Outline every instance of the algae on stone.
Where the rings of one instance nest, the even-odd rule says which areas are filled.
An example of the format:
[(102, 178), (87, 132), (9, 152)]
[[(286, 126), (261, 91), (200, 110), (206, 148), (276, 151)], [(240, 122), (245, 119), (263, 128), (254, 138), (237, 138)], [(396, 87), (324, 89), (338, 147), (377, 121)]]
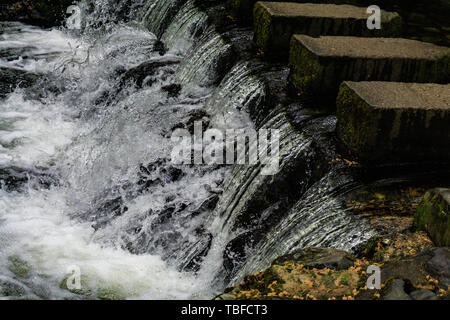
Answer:
[(9, 256), (8, 259), (9, 263), (8, 267), (11, 272), (18, 278), (24, 278), (28, 277), (31, 271), (31, 265), (20, 257), (18, 256)]
[(450, 189), (438, 188), (428, 191), (425, 195), (415, 215), (414, 226), (416, 229), (425, 231), (429, 233), (432, 239), (437, 246), (450, 246)]
[(290, 85), (301, 95), (307, 94), (318, 101), (332, 103), (334, 102), (340, 85), (343, 81), (380, 81), (418, 83), (448, 83), (450, 79), (450, 48), (435, 45), (428, 43), (398, 38), (370, 38), (339, 36), (323, 36), (316, 38), (305, 35), (294, 35), (291, 40), (290, 59), (289, 64), (291, 68), (289, 79)]

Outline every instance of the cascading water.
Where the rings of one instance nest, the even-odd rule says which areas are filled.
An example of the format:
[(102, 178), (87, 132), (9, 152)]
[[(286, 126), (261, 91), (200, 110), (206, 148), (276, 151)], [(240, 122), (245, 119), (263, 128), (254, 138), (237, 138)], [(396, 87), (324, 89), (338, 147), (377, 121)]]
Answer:
[(267, 236), (267, 241), (261, 242), (251, 254), (243, 266), (233, 278), (232, 283), (236, 284), (243, 280), (245, 275), (254, 273), (269, 267), (272, 261), (297, 249), (309, 247), (332, 247), (350, 252), (354, 252), (355, 246), (370, 240), (376, 233), (366, 220), (359, 219), (347, 211), (339, 197), (347, 186), (352, 186), (353, 178), (336, 170), (331, 172), (309, 189), (288, 213), (286, 218), (273, 228)]
[[(295, 248), (310, 245), (326, 245), (350, 250), (374, 235), (368, 225), (345, 214), (337, 204), (332, 191), (338, 178), (329, 179), (333, 171), (317, 182), (310, 181), (314, 164), (314, 138), (306, 132), (321, 125), (327, 128), (319, 132), (333, 131), (334, 121), (314, 115), (303, 130), (293, 129), (283, 107), (269, 105), (263, 64), (248, 59), (236, 60), (230, 34), (224, 37), (210, 24), (207, 14), (196, 7), (195, 1), (165, 0), (107, 1), (85, 1), (79, 4), (86, 11), (85, 28), (81, 33), (59, 28), (45, 30), (17, 23), (3, 23), (0, 35), (0, 72), (18, 75), (30, 81), (2, 84), (1, 90), (9, 89), (0, 98), (0, 175), (2, 182), (0, 193), (0, 281), (15, 288), (15, 294), (29, 298), (135, 298), (162, 299), (211, 298), (225, 287), (233, 277), (236, 282), (246, 273), (264, 268), (270, 260)], [(264, 165), (176, 165), (171, 162), (172, 132), (178, 128), (192, 129), (194, 121), (203, 121), (204, 128), (231, 129), (267, 128), (280, 130), (280, 171), (273, 176), (260, 175)], [(64, 280), (73, 265), (81, 269), (83, 290), (73, 293), (65, 290)], [(248, 31), (236, 30), (237, 38), (248, 39)]]

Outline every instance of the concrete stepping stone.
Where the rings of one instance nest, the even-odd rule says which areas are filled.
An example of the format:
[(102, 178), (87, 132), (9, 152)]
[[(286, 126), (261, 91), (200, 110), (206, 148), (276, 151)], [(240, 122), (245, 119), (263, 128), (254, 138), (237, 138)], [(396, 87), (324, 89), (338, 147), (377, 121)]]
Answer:
[[(258, 0), (227, 0), (226, 5), (228, 10), (233, 16), (246, 21), (251, 21), (253, 9), (255, 4)], [(342, 4), (361, 5), (361, 0), (289, 0), (289, 2), (304, 3), (323, 3)], [(375, 4), (371, 2), (371, 1), (365, 0), (363, 5), (368, 5)], [(287, 0), (284, 1), (280, 0), (271, 0), (278, 2), (286, 2)]]
[(358, 157), (361, 162), (378, 163), (431, 161), (450, 162), (450, 85), (388, 82), (355, 82), (347, 81), (342, 84), (336, 101), (337, 107), (337, 134), (352, 154)]
[(367, 20), (370, 15), (366, 12), (367, 8), (348, 5), (320, 4), (284, 2), (256, 2), (254, 10), (254, 25), (255, 41), (259, 48), (264, 52), (266, 56), (287, 57), (289, 52), (289, 46), (292, 35), (297, 34), (304, 34), (312, 36), (329, 35), (354, 36), (375, 37), (391, 37), (400, 36), (402, 27), (402, 20), (396, 12), (381, 11), (381, 29), (370, 30), (367, 26)]
[(291, 70), (289, 80), (291, 85), (299, 95), (309, 96), (317, 100), (334, 101), (340, 84), (344, 81), (389, 81), (427, 83), (450, 83), (450, 48), (434, 45), (434, 44), (399, 38), (374, 38), (322, 36), (315, 38), (304, 35), (294, 35), (291, 40), (290, 63)]
[[(425, 19), (429, 18), (431, 13), (433, 17), (438, 17), (444, 21), (445, 21), (445, 17), (448, 17), (450, 12), (450, 0), (420, 0), (418, 1), (410, 2), (410, 7), (407, 12), (414, 11), (414, 16), (425, 17)], [(270, 0), (276, 2), (314, 3), (335, 4), (346, 4), (367, 7), (371, 5), (377, 5), (381, 8), (390, 9), (399, 7), (404, 8), (407, 1), (397, 0), (316, 0)], [(228, 12), (242, 23), (248, 24), (251, 23), (253, 10), (255, 3), (259, 0), (227, 0), (226, 5)], [(427, 12), (423, 12), (423, 7), (427, 7)]]

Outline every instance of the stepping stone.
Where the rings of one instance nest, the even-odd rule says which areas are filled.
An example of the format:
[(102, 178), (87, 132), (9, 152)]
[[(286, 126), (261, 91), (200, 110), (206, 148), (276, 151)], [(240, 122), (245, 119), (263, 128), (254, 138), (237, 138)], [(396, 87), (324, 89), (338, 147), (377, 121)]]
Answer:
[(397, 13), (381, 11), (381, 29), (370, 30), (367, 26), (367, 20), (370, 15), (366, 13), (367, 8), (348, 5), (320, 4), (283, 2), (257, 2), (254, 9), (254, 23), (255, 41), (259, 48), (268, 56), (287, 57), (289, 52), (289, 46), (292, 35), (297, 34), (304, 34), (312, 36), (329, 35), (354, 36), (377, 37), (390, 37), (401, 36), (402, 20)]
[[(450, 12), (450, 0), (423, 0), (411, 2), (407, 10), (406, 7), (407, 1), (391, 0), (308, 0), (271, 0), (275, 2), (315, 3), (332, 4), (345, 4), (366, 7), (373, 5), (377, 5), (381, 8), (392, 10), (402, 9), (407, 12), (412, 12), (417, 18), (417, 15), (427, 18), (439, 18), (438, 22), (441, 21), (446, 22), (445, 18), (449, 16)], [(235, 18), (239, 19), (240, 23), (249, 24), (252, 22), (252, 14), (254, 6), (257, 0), (226, 0), (227, 11)], [(426, 7), (426, 12), (423, 11), (423, 7)]]
[[(255, 4), (258, 0), (227, 0), (226, 6), (228, 10), (233, 16), (238, 18), (242, 20), (242, 22), (251, 22), (253, 9)], [(325, 3), (342, 4), (361, 5), (361, 0), (292, 0), (288, 2), (305, 3)], [(371, 1), (365, 0), (363, 4), (368, 6), (375, 3)], [(282, 0), (278, 1), (282, 3)]]
[(329, 102), (334, 101), (340, 84), (344, 81), (386, 81), (428, 83), (450, 83), (450, 48), (438, 46), (434, 44), (399, 38), (374, 38), (322, 36), (315, 38), (304, 35), (294, 35), (291, 40), (290, 61), (291, 72), (289, 78), (290, 84), (300, 96), (309, 96), (313, 99)]
[(337, 107), (337, 134), (347, 147), (353, 156), (357, 156), (360, 162), (377, 163), (410, 162), (430, 161), (450, 162), (450, 85), (385, 82), (353, 82), (347, 81), (342, 84), (336, 101)]

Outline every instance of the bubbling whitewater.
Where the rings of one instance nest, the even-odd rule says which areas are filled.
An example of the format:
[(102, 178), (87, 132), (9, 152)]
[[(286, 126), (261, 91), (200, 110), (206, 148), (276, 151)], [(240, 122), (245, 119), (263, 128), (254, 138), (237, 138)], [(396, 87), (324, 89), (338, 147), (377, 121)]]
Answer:
[[(147, 61), (177, 57), (170, 52), (163, 57), (152, 49), (157, 40), (153, 34), (139, 27), (113, 25), (98, 38), (73, 35), (67, 30), (44, 30), (15, 23), (4, 24), (5, 29), (0, 42), (1, 50), (6, 53), (14, 47), (22, 56), (2, 56), (1, 66), (48, 75), (64, 83), (66, 91), (56, 94), (47, 91), (42, 99), (31, 99), (27, 97), (30, 88), (16, 90), (0, 103), (1, 113), (1, 164), (3, 168), (16, 167), (29, 172), (28, 180), (16, 191), (1, 190), (0, 236), (1, 240), (0, 270), (3, 279), (19, 283), (29, 298), (61, 298), (72, 294), (59, 288), (69, 267), (75, 265), (81, 269), (83, 282), (92, 292), (109, 291), (118, 298), (182, 299), (211, 297), (207, 282), (186, 272), (180, 272), (162, 260), (159, 256), (171, 250), (158, 242), (167, 235), (167, 242), (175, 237), (186, 242), (198, 226), (194, 221), (187, 221), (193, 226), (172, 225), (166, 230), (152, 230), (152, 223), (158, 216), (148, 218), (150, 209), (156, 212), (166, 209), (169, 201), (175, 208), (200, 206), (209, 195), (205, 188), (217, 187), (216, 182), (222, 180), (227, 169), (208, 170), (192, 168), (183, 173), (190, 182), (180, 181), (159, 183), (149, 192), (127, 189), (122, 186), (135, 179), (139, 181), (140, 168), (170, 155), (170, 139), (163, 137), (161, 131), (175, 125), (189, 113), (203, 106), (210, 93), (207, 89), (196, 88), (195, 96), (175, 100), (168, 97), (160, 88), (173, 81), (175, 68), (162, 68), (157, 76), (158, 83), (152, 87), (136, 90), (130, 86), (123, 90), (127, 92), (112, 102), (95, 101), (113, 91), (116, 84), (110, 79), (119, 67), (129, 69)], [(106, 227), (95, 230), (89, 216), (79, 219), (83, 215), (91, 214), (100, 222), (93, 212), (108, 199), (118, 198), (127, 206), (127, 211)], [(18, 281), (11, 266), (17, 259), (29, 267), (29, 274)], [(38, 176), (32, 176), (39, 169), (58, 180), (47, 188), (42, 186)], [(148, 230), (136, 234), (135, 229), (148, 227)], [(162, 172), (144, 172), (148, 175), (158, 175)], [(153, 232), (160, 233), (157, 239)]]
[[(19, 282), (29, 297), (56, 298), (67, 296), (68, 292), (60, 289), (59, 285), (71, 265), (79, 266), (87, 280), (87, 286), (95, 290), (111, 290), (120, 297), (163, 298), (190, 298), (196, 292), (201, 292), (201, 284), (190, 275), (181, 273), (169, 267), (156, 255), (134, 255), (120, 248), (108, 247), (94, 240), (94, 230), (89, 222), (81, 223), (70, 218), (79, 215), (95, 196), (96, 191), (116, 182), (103, 180), (101, 186), (90, 178), (101, 180), (114, 179), (116, 174), (122, 176), (119, 160), (123, 165), (132, 162), (126, 154), (149, 153), (160, 145), (157, 141), (151, 146), (152, 136), (145, 134), (146, 129), (133, 123), (121, 133), (116, 122), (107, 123), (111, 110), (101, 110), (104, 128), (94, 118), (92, 122), (87, 121), (85, 113), (89, 113), (89, 96), (109, 85), (101, 76), (110, 70), (101, 70), (102, 57), (110, 51), (122, 49), (131, 43), (121, 43), (121, 36), (130, 41), (136, 35), (136, 42), (148, 42), (148, 46), (139, 48), (144, 52), (154, 41), (153, 34), (123, 28), (109, 35), (118, 39), (108, 47), (92, 47), (89, 64), (78, 65), (65, 62), (75, 60), (84, 61), (88, 44), (61, 31), (45, 31), (16, 24), (21, 32), (4, 34), (1, 43), (2, 49), (19, 48), (24, 51), (31, 50), (30, 59), (1, 60), (2, 66), (36, 72), (49, 72), (69, 83), (69, 90), (58, 96), (49, 95), (43, 101), (27, 99), (25, 90), (17, 90), (0, 104), (2, 129), (1, 140), (2, 146), (1, 161), (2, 167), (18, 167), (28, 170), (43, 168), (53, 175), (65, 178), (63, 185), (56, 184), (47, 189), (43, 188), (30, 173), (29, 181), (21, 187), (20, 192), (1, 191), (0, 216), (1, 257), (0, 261), (2, 278), (11, 279), (15, 276), (11, 271), (11, 257), (19, 256), (30, 268), (30, 274)], [(108, 150), (101, 150), (100, 139), (114, 139), (119, 133), (119, 139), (146, 137), (140, 146), (129, 141), (125, 144), (105, 146)], [(127, 56), (137, 60), (128, 62), (133, 64), (148, 57), (128, 52)], [(85, 137), (93, 131), (101, 131), (93, 140), (87, 142)], [(62, 67), (66, 68), (65, 73), (59, 73)], [(101, 157), (113, 152), (106, 159)], [(100, 83), (93, 82), (101, 78)], [(122, 150), (113, 149), (119, 146)], [(33, 59), (36, 54), (39, 58)]]
[[(276, 110), (267, 115), (261, 113), (267, 106), (267, 86), (260, 76), (265, 66), (251, 61), (231, 61), (235, 54), (231, 41), (217, 32), (205, 13), (197, 8), (194, 1), (141, 0), (131, 1), (87, 1), (78, 4), (85, 11), (84, 30), (78, 31), (56, 28), (44, 30), (14, 22), (1, 22), (0, 45), (0, 71), (31, 78), (30, 82), (14, 82), (0, 100), (0, 175), (2, 183), (0, 191), (0, 281), (15, 289), (8, 296), (34, 299), (91, 298), (114, 299), (208, 299), (221, 292), (231, 279), (238, 281), (248, 272), (264, 268), (276, 256), (304, 244), (326, 245), (350, 250), (373, 235), (367, 224), (346, 215), (325, 190), (331, 186), (321, 183), (294, 206), (295, 202), (308, 187), (309, 171), (305, 169), (304, 177), (294, 175), (310, 156), (312, 139), (291, 128), (283, 113)], [(176, 165), (171, 162), (172, 132), (177, 128), (191, 129), (193, 121), (203, 121), (206, 126), (224, 130), (231, 129), (275, 128), (281, 130), (281, 173), (276, 178), (260, 176), (261, 166)], [(80, 269), (82, 290), (74, 293), (65, 290), (67, 275), (74, 266)], [(230, 244), (249, 234), (256, 235), (240, 252)], [(251, 32), (239, 30), (236, 37), (249, 42)], [(298, 233), (303, 218), (315, 226)], [(325, 231), (319, 224), (326, 220), (325, 229), (333, 231), (329, 238), (317, 236)], [(291, 190), (282, 183), (286, 177), (298, 187)], [(271, 224), (275, 227), (267, 240), (262, 236)], [(270, 202), (263, 208), (255, 206), (268, 196)], [(253, 217), (247, 225), (241, 222), (247, 216)], [(328, 205), (309, 205), (326, 200)], [(286, 204), (275, 197), (291, 199)], [(329, 119), (318, 118), (318, 122), (329, 123)], [(343, 225), (351, 226), (354, 232), (349, 232)], [(281, 238), (286, 244), (277, 249)]]

